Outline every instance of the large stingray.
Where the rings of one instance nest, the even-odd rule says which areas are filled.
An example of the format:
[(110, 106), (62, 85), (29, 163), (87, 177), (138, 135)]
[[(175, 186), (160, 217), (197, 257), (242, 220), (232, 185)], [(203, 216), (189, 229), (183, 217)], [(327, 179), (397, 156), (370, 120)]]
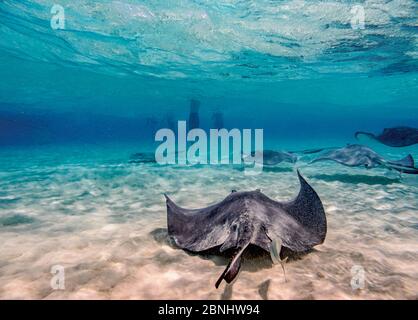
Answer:
[(323, 155), (311, 161), (310, 163), (331, 160), (346, 166), (353, 167), (364, 167), (368, 169), (379, 167), (384, 167), (391, 170), (393, 169), (403, 173), (414, 174), (418, 174), (418, 170), (415, 166), (413, 157), (409, 155), (403, 159), (396, 161), (387, 160), (368, 147), (362, 145), (358, 145), (349, 145), (343, 148), (330, 151)]
[(222, 252), (231, 249), (234, 253), (230, 262), (216, 283), (217, 288), (223, 279), (228, 283), (234, 280), (238, 273), (241, 265), (241, 256), (249, 245), (254, 245), (268, 252), (272, 251), (275, 242), (279, 242), (286, 248), (295, 252), (305, 252), (324, 241), (327, 230), (326, 218), (322, 202), (314, 190), (298, 172), (301, 188), (299, 194), (292, 202), (277, 202), (264, 195), (260, 190), (245, 192), (233, 192), (222, 201), (218, 203), (202, 209), (185, 209), (178, 206), (166, 196), (168, 228), (168, 234), (180, 248), (193, 252), (200, 252), (215, 248)]
[(365, 135), (371, 138), (380, 142), (381, 143), (391, 147), (404, 147), (413, 145), (418, 143), (418, 129), (409, 127), (395, 127), (393, 128), (385, 128), (381, 134), (377, 135), (371, 133), (359, 131), (355, 133), (356, 140), (361, 135)]

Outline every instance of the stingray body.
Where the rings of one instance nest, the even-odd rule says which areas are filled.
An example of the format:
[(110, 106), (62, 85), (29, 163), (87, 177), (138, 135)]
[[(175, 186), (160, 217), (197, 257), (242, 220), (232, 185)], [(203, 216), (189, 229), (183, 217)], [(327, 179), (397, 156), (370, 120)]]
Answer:
[(293, 154), (297, 154), (308, 155), (322, 152), (323, 151), (328, 150), (337, 149), (337, 147), (322, 147), (324, 148), (319, 148), (309, 149), (294, 151), (289, 151), (289, 153)]
[(413, 145), (418, 143), (418, 129), (409, 127), (395, 127), (393, 128), (385, 128), (381, 134), (376, 135), (372, 133), (364, 132), (360, 131), (355, 133), (355, 138), (356, 136), (357, 140), (360, 135), (365, 135), (371, 138), (380, 142), (381, 143), (391, 147), (404, 147)]
[(414, 174), (418, 174), (418, 170), (415, 166), (413, 157), (409, 155), (403, 159), (396, 161), (387, 160), (368, 147), (360, 145), (348, 145), (346, 147), (330, 151), (323, 155), (311, 161), (310, 163), (329, 160), (334, 161), (343, 165), (351, 167), (364, 167), (368, 169), (379, 167), (384, 167), (392, 170), (393, 169), (403, 173)]
[(274, 166), (279, 164), (283, 162), (291, 163), (293, 164), (297, 162), (297, 156), (289, 152), (283, 151), (263, 150), (265, 151), (260, 151), (252, 152), (251, 157), (247, 156), (243, 158), (244, 162), (247, 162), (251, 160), (256, 163), (265, 165), (270, 166)]
[(322, 202), (314, 190), (298, 172), (301, 188), (299, 194), (292, 202), (278, 202), (271, 199), (258, 190), (247, 192), (233, 192), (222, 201), (211, 206), (201, 209), (185, 209), (178, 206), (166, 196), (168, 228), (168, 234), (180, 248), (193, 252), (200, 252), (219, 247), (220, 253), (232, 248), (233, 255), (230, 262), (216, 283), (216, 288), (224, 280), (229, 283), (237, 276), (241, 265), (241, 256), (249, 245), (254, 245), (270, 253), (273, 240), (280, 240), (283, 246), (295, 252), (305, 252), (324, 241), (327, 230), (326, 218)]

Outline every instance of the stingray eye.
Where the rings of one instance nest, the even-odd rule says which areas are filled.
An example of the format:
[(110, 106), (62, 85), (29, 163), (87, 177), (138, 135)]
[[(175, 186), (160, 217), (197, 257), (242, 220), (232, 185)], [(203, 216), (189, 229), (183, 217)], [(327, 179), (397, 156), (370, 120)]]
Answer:
[(237, 225), (235, 224), (231, 226), (231, 229), (234, 233), (237, 229)]

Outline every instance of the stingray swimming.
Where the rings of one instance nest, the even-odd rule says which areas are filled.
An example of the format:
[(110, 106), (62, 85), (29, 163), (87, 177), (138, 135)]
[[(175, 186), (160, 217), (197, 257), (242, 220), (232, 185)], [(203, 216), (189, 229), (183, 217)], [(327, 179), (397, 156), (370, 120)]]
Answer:
[(327, 147), (323, 148), (310, 149), (297, 151), (282, 151), (268, 150), (252, 152), (250, 155), (243, 156), (243, 162), (246, 163), (254, 162), (258, 164), (262, 164), (265, 166), (274, 166), (284, 162), (294, 164), (298, 161), (298, 155), (307, 155), (321, 152), (325, 150), (332, 149), (337, 149), (334, 147)]
[(418, 129), (409, 127), (395, 127), (393, 128), (385, 128), (381, 134), (377, 135), (372, 133), (359, 131), (355, 133), (356, 140), (361, 135), (365, 135), (371, 138), (380, 142), (381, 143), (391, 147), (404, 147), (413, 145), (418, 143)]
[(244, 163), (254, 162), (259, 164), (263, 164), (265, 166), (274, 166), (284, 162), (295, 164), (298, 160), (297, 154), (301, 154), (303, 155), (317, 153), (321, 152), (328, 149), (334, 149), (332, 148), (319, 148), (317, 149), (313, 149), (297, 151), (277, 151), (273, 150), (255, 151), (257, 152), (252, 151), (251, 155), (243, 156)]
[(262, 165), (273, 166), (285, 162), (291, 163), (293, 164), (297, 162), (297, 156), (289, 152), (283, 151), (266, 150), (262, 151), (251, 152), (251, 155), (245, 156), (243, 158), (244, 164), (252, 161), (258, 164), (264, 164)]
[(259, 190), (246, 192), (238, 192), (234, 191), (221, 202), (202, 209), (185, 209), (178, 206), (166, 196), (167, 212), (168, 234), (180, 248), (196, 253), (216, 248), (221, 252), (233, 252), (232, 259), (216, 283), (216, 288), (224, 279), (228, 284), (235, 279), (240, 269), (242, 255), (249, 245), (254, 245), (270, 253), (274, 250), (274, 243), (279, 242), (284, 247), (294, 252), (306, 252), (325, 241), (327, 229), (326, 217), (322, 203), (319, 197), (312, 187), (308, 184), (298, 171), (298, 175), (301, 187), (298, 196), (291, 202), (278, 202), (269, 198)]
[(330, 151), (323, 155), (311, 161), (310, 163), (329, 160), (334, 161), (343, 165), (351, 167), (364, 167), (368, 169), (379, 167), (384, 167), (390, 170), (395, 170), (402, 173), (413, 174), (418, 174), (418, 168), (415, 168), (414, 158), (410, 155), (398, 161), (391, 160), (387, 160), (368, 147), (361, 145), (348, 145), (346, 147)]

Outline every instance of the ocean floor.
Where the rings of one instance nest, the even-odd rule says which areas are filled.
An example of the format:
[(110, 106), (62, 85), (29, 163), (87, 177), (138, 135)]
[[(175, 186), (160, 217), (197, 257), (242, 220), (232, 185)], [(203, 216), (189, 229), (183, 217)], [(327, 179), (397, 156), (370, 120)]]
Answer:
[[(128, 162), (129, 153), (116, 157), (67, 152), (73, 156), (65, 158), (62, 152), (33, 153), (28, 151), (2, 152), (0, 165), (0, 299), (365, 299), (418, 299), (418, 177), (388, 173), (382, 170), (351, 169), (332, 163), (319, 163), (309, 166), (302, 160), (296, 166), (318, 193), (324, 204), (328, 221), (328, 233), (325, 243), (306, 255), (292, 259), (286, 263), (286, 282), (281, 266), (272, 264), (268, 255), (247, 258), (237, 279), (232, 285), (223, 284), (216, 290), (214, 284), (228, 262), (226, 257), (193, 255), (174, 247), (167, 238), (164, 192), (183, 207), (197, 208), (222, 200), (232, 189), (241, 190), (259, 189), (275, 200), (289, 200), (297, 195), (299, 187), (295, 169), (289, 165), (281, 165), (255, 176), (246, 176), (242, 171), (229, 167), (164, 167), (154, 164), (133, 164)], [(65, 290), (54, 290), (51, 286), (51, 268), (57, 265), (65, 268)], [(352, 289), (352, 269), (356, 265), (364, 269), (365, 285), (363, 289)]]

